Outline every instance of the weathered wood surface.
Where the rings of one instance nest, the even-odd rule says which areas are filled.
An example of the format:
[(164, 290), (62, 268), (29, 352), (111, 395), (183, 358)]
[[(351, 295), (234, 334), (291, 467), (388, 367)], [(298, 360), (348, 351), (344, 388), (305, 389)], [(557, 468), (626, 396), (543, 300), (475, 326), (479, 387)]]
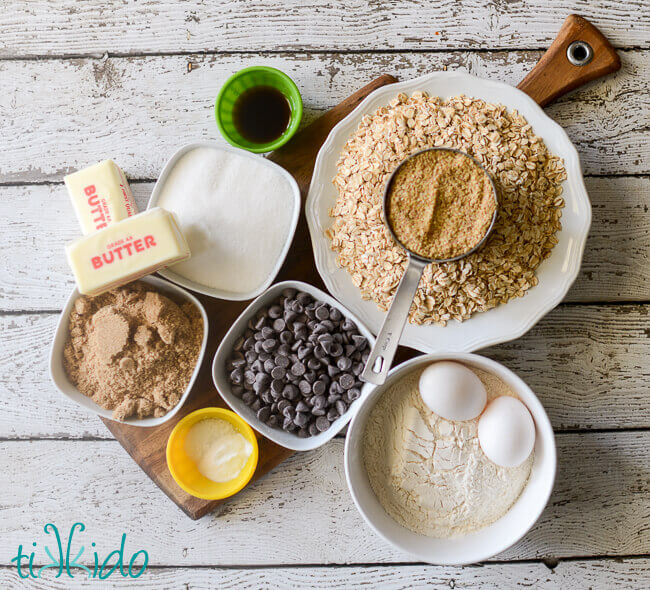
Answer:
[(54, 3), (42, 0), (15, 3), (0, 15), (0, 56), (66, 55), (104, 52), (129, 53), (299, 49), (320, 50), (398, 49), (403, 50), (478, 48), (489, 50), (504, 48), (540, 48), (548, 45), (569, 13), (576, 12), (592, 20), (617, 47), (648, 47), (650, 38), (650, 13), (647, 2), (636, 0), (621, 2), (594, 2), (587, 0), (525, 0), (517, 2), (486, 2), (479, 0), (429, 2), (425, 0), (387, 0), (376, 2), (350, 0), (346, 2), (312, 3), (299, 0), (238, 0), (227, 2), (151, 0), (107, 4), (101, 0), (65, 0)]
[[(48, 521), (64, 527), (81, 518), (102, 543), (117, 545), (124, 530), (132, 543), (150, 550), (153, 566), (141, 580), (110, 579), (117, 587), (268, 588), (369, 586), (390, 588), (433, 587), (641, 588), (650, 586), (649, 560), (639, 556), (650, 551), (650, 423), (648, 351), (650, 150), (650, 7), (641, 0), (618, 2), (523, 0), (515, 2), (392, 0), (382, 2), (306, 3), (300, 0), (263, 0), (218, 2), (159, 0), (120, 3), (30, 0), (0, 10), (0, 145), (0, 184), (28, 186), (0, 186), (0, 232), (6, 245), (0, 254), (0, 435), (0, 486), (0, 565), (7, 565), (18, 543), (33, 541)], [(106, 157), (116, 158), (132, 179), (154, 180), (166, 159), (182, 144), (200, 139), (219, 139), (211, 110), (217, 90), (230, 73), (255, 62), (285, 69), (302, 89), (308, 121), (384, 71), (406, 79), (445, 67), (515, 84), (530, 70), (570, 12), (586, 15), (621, 52), (623, 71), (552, 104), (546, 111), (565, 128), (579, 150), (585, 173), (603, 178), (586, 178), (595, 216), (580, 277), (563, 304), (522, 339), (483, 351), (518, 372), (540, 396), (556, 429), (646, 429), (641, 431), (559, 433), (559, 480), (549, 507), (534, 530), (498, 560), (572, 557), (551, 569), (539, 561), (487, 564), (481, 567), (443, 568), (409, 564), (409, 557), (391, 550), (363, 524), (348, 495), (343, 474), (341, 437), (318, 451), (300, 455), (228, 504), (223, 513), (192, 523), (144, 476), (97, 419), (62, 399), (47, 375), (47, 354), (57, 315), (39, 311), (60, 309), (72, 286), (61, 248), (79, 234), (63, 185), (62, 174)], [(68, 588), (69, 582), (52, 578), (28, 585), (17, 580), (14, 568), (0, 567), (0, 587)], [(137, 181), (133, 187), (143, 207), (153, 184)], [(574, 305), (606, 301), (615, 305)], [(357, 565), (327, 568), (328, 563)]]
[[(0, 463), (5, 478), (2, 502), (3, 541), (0, 545), (0, 565), (8, 565), (19, 543), (30, 543), (47, 522), (54, 522), (64, 531), (78, 519), (88, 525), (87, 538), (101, 539), (102, 544), (118, 546), (122, 532), (127, 533), (127, 548), (146, 548), (152, 564), (178, 565), (361, 564), (414, 561), (409, 556), (391, 548), (364, 524), (347, 491), (343, 469), (343, 441), (337, 438), (314, 452), (298, 453), (274, 471), (223, 506), (221, 512), (193, 523), (161, 493), (115, 441), (12, 441), (0, 443)], [(559, 466), (557, 483), (548, 507), (534, 528), (515, 546), (494, 558), (498, 560), (576, 557), (588, 555), (628, 556), (647, 553), (650, 542), (650, 466), (650, 431), (566, 434), (557, 435)]]
[[(182, 588), (194, 590), (210, 590), (216, 588), (223, 590), (292, 590), (306, 588), (344, 590), (354, 587), (400, 590), (439, 588), (490, 590), (525, 587), (540, 590), (565, 590), (569, 588), (616, 588), (622, 590), (635, 590), (650, 586), (650, 560), (646, 558), (629, 558), (621, 560), (602, 559), (561, 562), (551, 570), (542, 562), (528, 563), (487, 564), (479, 566), (457, 567), (445, 567), (414, 564), (409, 565), (326, 567), (280, 567), (259, 569), (253, 568), (150, 568), (142, 578), (125, 580), (116, 574), (110, 577), (111, 587), (117, 589)], [(56, 579), (44, 572), (42, 579), (29, 581), (29, 587), (38, 590), (61, 590), (70, 588), (70, 578)], [(0, 585), (5, 588), (24, 587), (26, 583), (18, 578), (15, 569), (0, 568)], [(98, 581), (75, 576), (75, 587), (83, 589), (98, 588)]]
[[(556, 429), (605, 429), (650, 427), (650, 406), (647, 402), (650, 389), (650, 368), (647, 361), (650, 325), (649, 306), (626, 305), (622, 306), (561, 306), (546, 317), (528, 334), (515, 341), (486, 349), (480, 353), (500, 361), (519, 374), (540, 397)], [(58, 316), (54, 314), (0, 316), (2, 340), (0, 355), (0, 438), (57, 438), (112, 437), (99, 420), (62, 396), (49, 380), (48, 365), (49, 346)]]
[[(155, 179), (166, 161), (181, 145), (203, 139), (220, 139), (213, 115), (213, 105), (218, 89), (227, 76), (247, 64), (261, 63), (279, 67), (293, 77), (304, 95), (307, 111), (306, 121), (334, 105), (371, 80), (386, 72), (405, 80), (446, 67), (517, 85), (542, 54), (538, 50), (495, 53), (440, 53), (282, 54), (274, 55), (244, 54), (53, 60), (22, 60), (0, 61), (0, 79), (11, 81), (6, 91), (0, 94), (0, 126), (3, 130), (3, 156), (0, 160), (0, 183), (61, 181), (64, 174), (110, 156), (116, 160), (131, 179)], [(617, 75), (596, 82), (549, 107), (547, 113), (563, 126), (577, 146), (585, 173), (625, 175), (650, 173), (650, 90), (646, 82), (650, 65), (650, 51), (622, 51), (623, 68)], [(195, 64), (188, 73), (188, 62)]]
[[(73, 289), (74, 282), (65, 258), (63, 245), (81, 235), (65, 186), (56, 185), (0, 186), (0, 234), (5, 237), (5, 246), (0, 252), (0, 311), (34, 311), (60, 309)], [(580, 275), (566, 299), (573, 302), (608, 301), (650, 301), (650, 266), (647, 259), (650, 246), (650, 217), (647, 212), (650, 202), (650, 177), (595, 177), (585, 179), (593, 208), (593, 220)], [(132, 187), (139, 207), (143, 210), (153, 187), (153, 183), (133, 183)]]

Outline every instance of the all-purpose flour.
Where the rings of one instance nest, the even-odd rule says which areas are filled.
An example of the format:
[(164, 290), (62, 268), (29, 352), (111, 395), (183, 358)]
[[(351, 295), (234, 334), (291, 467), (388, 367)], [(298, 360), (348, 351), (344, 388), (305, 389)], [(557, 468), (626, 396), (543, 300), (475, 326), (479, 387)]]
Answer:
[[(387, 513), (400, 524), (415, 532), (434, 537), (446, 538), (471, 532), (487, 526), (505, 514), (519, 497), (528, 480), (534, 458), (534, 453), (520, 466), (513, 468), (500, 467), (490, 461), (481, 450), (477, 436), (477, 419), (468, 421), (448, 421), (432, 413), (423, 403), (418, 390), (418, 381), (421, 371), (416, 369), (387, 390), (372, 410), (365, 431), (363, 443), (364, 462), (372, 488)], [(496, 377), (483, 371), (473, 369), (486, 387), (489, 401), (500, 395), (517, 396)]]
[(191, 259), (172, 266), (174, 272), (197, 283), (213, 288), (242, 293), (253, 291), (265, 281), (276, 265), (290, 231), (294, 205), (293, 189), (286, 178), (263, 162), (257, 162), (248, 157), (207, 147), (200, 147), (189, 151), (180, 158), (167, 177), (157, 205), (176, 214), (191, 251)]

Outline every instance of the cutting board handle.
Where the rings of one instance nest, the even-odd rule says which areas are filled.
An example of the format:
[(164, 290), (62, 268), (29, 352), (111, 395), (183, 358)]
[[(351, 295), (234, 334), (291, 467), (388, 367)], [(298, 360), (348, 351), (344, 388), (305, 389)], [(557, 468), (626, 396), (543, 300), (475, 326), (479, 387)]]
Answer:
[(591, 81), (619, 70), (621, 66), (620, 58), (612, 46), (598, 29), (583, 17), (574, 14), (568, 16), (553, 43), (532, 70), (517, 87), (536, 101), (541, 106), (545, 106), (565, 94)]

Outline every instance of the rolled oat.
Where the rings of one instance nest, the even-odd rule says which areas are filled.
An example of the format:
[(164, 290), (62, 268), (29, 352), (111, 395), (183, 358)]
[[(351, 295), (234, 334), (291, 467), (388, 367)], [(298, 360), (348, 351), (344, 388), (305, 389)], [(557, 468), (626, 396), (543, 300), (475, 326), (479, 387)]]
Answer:
[(556, 232), (560, 229), (562, 181), (567, 178), (562, 160), (549, 152), (542, 139), (534, 134), (531, 127), (517, 111), (509, 111), (503, 106), (464, 96), (458, 96), (445, 100), (416, 91), (411, 97), (401, 94), (371, 115), (366, 115), (341, 152), (334, 181), (340, 195), (330, 213), (334, 223), (325, 231), (337, 256), (337, 264), (347, 270), (364, 299), (374, 300), (380, 309), (387, 310), (406, 265), (406, 254), (392, 239), (382, 220), (382, 199), (385, 183), (396, 166), (408, 155), (428, 147), (456, 148), (475, 157), (490, 173), (496, 185), (499, 211), (493, 232), (483, 248), (460, 261), (429, 265), (425, 270), (410, 311), (410, 322), (417, 324), (444, 324), (451, 319), (463, 321), (476, 312), (485, 311), (524, 293), (538, 282), (534, 271), (557, 243)]

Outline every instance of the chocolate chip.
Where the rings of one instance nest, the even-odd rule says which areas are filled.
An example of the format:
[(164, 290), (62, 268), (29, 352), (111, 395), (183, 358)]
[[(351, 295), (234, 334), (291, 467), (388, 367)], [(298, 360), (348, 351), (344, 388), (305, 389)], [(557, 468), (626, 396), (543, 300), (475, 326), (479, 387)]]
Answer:
[(342, 400), (338, 400), (335, 405), (335, 407), (339, 415), (343, 415), (347, 410), (347, 406), (346, 402)]
[(310, 412), (310, 407), (302, 400), (297, 403), (296, 407), (296, 411), (299, 412)]
[(308, 438), (310, 435), (308, 429), (304, 428), (299, 428), (301, 429), (297, 432), (297, 436), (301, 438)]
[(286, 355), (278, 354), (275, 358), (274, 360), (277, 366), (285, 369), (289, 366), (290, 362), (290, 361)]
[(353, 387), (355, 383), (355, 379), (350, 374), (346, 373), (346, 374), (341, 375), (339, 379), (339, 384), (344, 390), (348, 390)]
[(315, 313), (315, 317), (319, 320), (324, 320), (329, 319), (329, 312), (325, 306), (326, 305), (321, 305), (320, 307), (316, 308)]
[(313, 401), (314, 407), (322, 408), (326, 405), (327, 401), (326, 397), (321, 394), (314, 396)]
[(319, 432), (320, 432), (315, 423), (311, 423), (313, 424), (310, 424), (308, 429), (309, 433), (311, 436), (315, 436), (319, 434)]
[(266, 406), (264, 407), (263, 407), (258, 410), (256, 415), (259, 420), (263, 422), (266, 422), (270, 416), (271, 415), (271, 411), (270, 407)]
[(270, 318), (275, 319), (281, 317), (282, 313), (282, 307), (279, 305), (273, 305), (268, 309), (268, 314)]
[(335, 407), (331, 407), (328, 411), (326, 417), (327, 415), (327, 420), (330, 422), (334, 422), (339, 416), (337, 409)]
[(297, 352), (299, 360), (304, 360), (305, 358), (311, 354), (312, 350), (309, 346), (302, 346), (304, 347), (299, 347)]
[[(272, 378), (275, 379), (282, 379), (286, 376), (286, 371), (283, 367), (279, 366), (275, 366), (271, 369), (270, 373)], [(266, 364), (265, 362), (265, 366), (266, 368)]]
[(330, 345), (329, 349), (330, 350), (326, 349), (329, 354), (333, 357), (340, 357), (343, 353), (343, 348), (341, 344), (336, 342), (335, 342)]
[(282, 392), (282, 395), (285, 399), (294, 400), (298, 397), (299, 393), (298, 389), (294, 384), (290, 384), (285, 386)]
[(354, 401), (360, 397), (361, 393), (359, 389), (357, 388), (352, 388), (348, 390), (347, 395), (347, 396), (350, 401)]
[(307, 414), (302, 412), (297, 412), (293, 420), (296, 425), (296, 426), (301, 427), (305, 426), (308, 422), (309, 420)]
[(327, 365), (327, 373), (329, 377), (335, 377), (339, 372), (340, 374), (340, 370), (337, 366), (333, 365)]
[(292, 333), (286, 330), (282, 332), (281, 332), (279, 336), (279, 339), (282, 344), (290, 344), (292, 343), (294, 339)]
[(296, 362), (291, 366), (291, 370), (290, 368), (291, 373), (298, 376), (303, 376), (306, 371), (304, 364), (300, 362)]
[(329, 429), (330, 425), (330, 421), (327, 417), (323, 416), (316, 418), (315, 425), (319, 432), (323, 432)]
[(262, 346), (264, 351), (269, 353), (273, 351), (278, 345), (278, 341), (274, 339), (268, 339), (263, 341)]
[(291, 288), (285, 288), (281, 293), (285, 298), (289, 299), (293, 299), (296, 295), (297, 291), (295, 289)]
[(325, 382), (321, 379), (319, 379), (313, 384), (312, 389), (315, 394), (320, 395), (324, 394), (326, 390), (326, 386)]
[(317, 376), (315, 372), (313, 371), (309, 371), (304, 374), (304, 379), (307, 381), (312, 385), (315, 381)]
[(352, 366), (352, 362), (349, 358), (341, 356), (337, 360), (336, 364), (338, 368), (342, 371), (349, 371)]

